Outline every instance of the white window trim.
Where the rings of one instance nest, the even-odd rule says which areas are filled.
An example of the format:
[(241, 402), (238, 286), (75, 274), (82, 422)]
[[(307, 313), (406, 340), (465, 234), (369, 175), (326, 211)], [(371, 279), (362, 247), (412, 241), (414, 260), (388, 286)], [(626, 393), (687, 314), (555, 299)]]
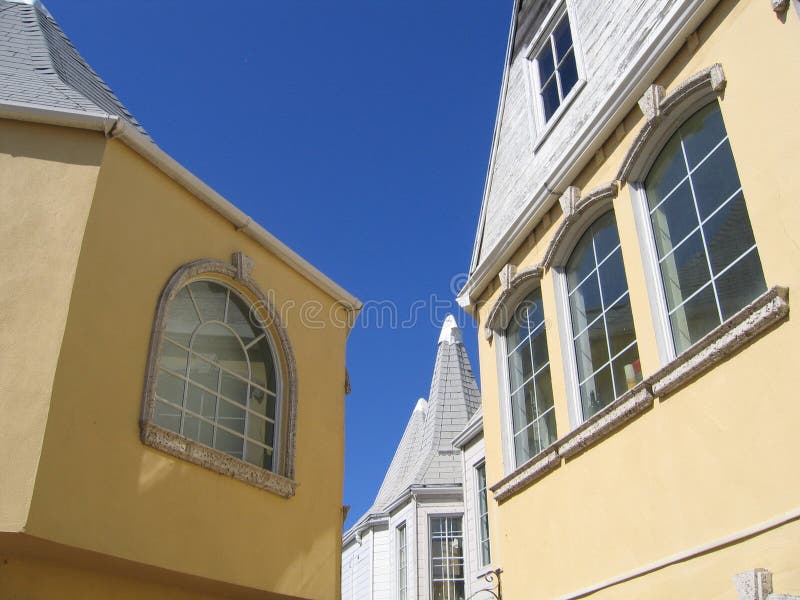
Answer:
[[(395, 526), (394, 530), (395, 534), (395, 578), (395, 598), (400, 600), (400, 595), (401, 583), (405, 583), (406, 599), (409, 600), (409, 592), (410, 588), (409, 583), (409, 530), (407, 522), (405, 520)], [(400, 577), (399, 534), (401, 528), (404, 532), (405, 537), (404, 541), (405, 547), (405, 563), (404, 567), (405, 575), (405, 581)]]
[[(533, 151), (537, 152), (574, 101), (586, 85), (585, 64), (580, 37), (576, 34), (577, 30), (574, 12), (570, 2), (565, 0), (554, 4), (524, 52), (527, 64), (525, 81), (527, 95), (530, 101), (529, 118), (533, 143)], [(536, 56), (549, 40), (552, 33), (563, 15), (567, 15), (578, 77), (576, 83), (563, 99), (549, 120), (545, 118), (543, 103), (540, 92), (541, 84)]]
[(465, 513), (451, 512), (444, 512), (440, 513), (427, 513), (427, 530), (426, 534), (427, 540), (427, 565), (428, 593), (431, 598), (433, 597), (433, 565), (432, 542), (432, 520), (443, 518), (460, 518), (462, 522), (461, 525), (461, 532), (462, 554), (465, 592), (467, 588), (467, 557), (464, 546), (466, 542), (465, 529)]
[(477, 565), (479, 570), (484, 570), (492, 565), (491, 550), (491, 533), (487, 539), (490, 558), (488, 562), (483, 562), (481, 524), (480, 494), (480, 481), (478, 469), (483, 468), (485, 481), (484, 486), (486, 497), (488, 532), (491, 528), (488, 510), (489, 502), (489, 490), (488, 479), (486, 473), (486, 466), (485, 459), (482, 458), (473, 465), (473, 471), (475, 486), (476, 541)]

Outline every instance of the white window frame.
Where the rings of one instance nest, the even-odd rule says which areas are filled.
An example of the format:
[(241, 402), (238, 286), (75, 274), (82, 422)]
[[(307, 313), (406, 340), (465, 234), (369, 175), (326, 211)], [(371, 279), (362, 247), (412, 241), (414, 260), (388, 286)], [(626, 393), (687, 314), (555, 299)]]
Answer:
[[(404, 521), (395, 527), (395, 541), (396, 563), (395, 578), (397, 591), (396, 596), (397, 600), (408, 600), (408, 563), (408, 552), (409, 548), (408, 539), (408, 531), (407, 522)], [(401, 565), (401, 544), (401, 531), (403, 544), (402, 549), (404, 551), (403, 562)]]
[(483, 494), (486, 498), (486, 511), (485, 515), (487, 523), (487, 534), (490, 530), (488, 486), (488, 480), (486, 474), (486, 469), (485, 460), (482, 459), (473, 466), (473, 470), (475, 482), (475, 492), (476, 538), (477, 564), (482, 570), (492, 564), (491, 549), (491, 535), (485, 540), (488, 549), (489, 559), (486, 563), (483, 559), (483, 545), (484, 541), (482, 538), (481, 521), (484, 515), (481, 511), (480, 505), (481, 499), (481, 488), (479, 470), (483, 468), (484, 480)]
[[(428, 592), (431, 598), (433, 597), (434, 572), (433, 563), (433, 555), (432, 548), (433, 544), (432, 531), (432, 521), (435, 519), (460, 518), (462, 523), (461, 532), (462, 555), (463, 571), (463, 578), (465, 593), (467, 589), (467, 555), (465, 545), (465, 517), (464, 513), (451, 513), (436, 513), (428, 514), (427, 531), (428, 557)], [(441, 581), (458, 581), (457, 579), (451, 580), (438, 580)]]
[[(581, 238), (594, 223), (605, 214), (614, 210), (613, 202), (610, 200), (602, 202), (582, 216), (580, 223), (571, 229), (568, 242), (562, 244), (558, 250), (552, 270), (556, 299), (556, 308), (565, 386), (567, 394), (567, 401), (570, 429), (574, 429), (585, 421), (581, 402), (577, 358), (575, 351), (573, 326), (570, 310), (566, 265)], [(624, 247), (620, 246), (623, 261), (625, 265)], [(639, 342), (637, 334), (636, 341), (637, 347)], [(615, 223), (618, 225), (615, 212)], [(630, 285), (627, 291), (630, 295)]]
[[(569, 1), (565, 0), (555, 4), (545, 18), (525, 51), (527, 66), (526, 87), (530, 104), (532, 135), (534, 142), (534, 153), (538, 150), (586, 84), (582, 46), (577, 32), (574, 10)], [(545, 46), (554, 44), (551, 40), (556, 27), (565, 15), (568, 19), (573, 50), (578, 78), (572, 89), (565, 95), (551, 117), (547, 119), (544, 110), (538, 64), (536, 57)]]

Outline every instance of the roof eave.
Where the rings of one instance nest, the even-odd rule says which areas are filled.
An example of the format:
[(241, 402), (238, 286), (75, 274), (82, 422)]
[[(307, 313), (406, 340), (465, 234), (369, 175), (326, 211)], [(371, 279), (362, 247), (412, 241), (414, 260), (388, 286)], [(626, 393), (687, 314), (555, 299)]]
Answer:
[(348, 292), (287, 246), (179, 163), (146, 136), (138, 131), (121, 117), (104, 113), (92, 113), (60, 109), (30, 104), (1, 101), (0, 106), (0, 118), (102, 132), (108, 137), (118, 139), (219, 214), (244, 233), (298, 272), (304, 275), (318, 287), (344, 306), (354, 316), (348, 323), (351, 327), (362, 305), (360, 300)]

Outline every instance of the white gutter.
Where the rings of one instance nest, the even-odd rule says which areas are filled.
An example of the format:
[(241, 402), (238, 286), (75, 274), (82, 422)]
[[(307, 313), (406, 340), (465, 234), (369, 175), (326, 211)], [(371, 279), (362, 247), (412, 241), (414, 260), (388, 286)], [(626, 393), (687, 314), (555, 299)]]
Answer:
[(794, 509), (779, 516), (746, 529), (713, 541), (673, 555), (624, 574), (594, 585), (560, 597), (559, 600), (577, 600), (602, 590), (648, 574), (664, 568), (731, 545), (766, 532), (781, 526), (800, 519), (800, 509)]
[[(689, 34), (695, 30), (717, 4), (719, 0), (692, 0), (690, 6), (679, 12), (660, 35), (653, 39), (649, 45), (642, 48), (614, 90), (608, 94), (604, 102), (575, 137), (571, 146), (559, 154), (559, 159), (548, 175), (542, 179), (523, 210), (513, 221), (483, 259), (476, 265), (477, 259), (473, 256), (473, 263), (468, 280), (456, 299), (459, 305), (466, 309), (475, 303), (492, 279), (513, 255), (521, 243), (529, 234), (565, 188), (570, 184), (636, 103), (646, 88), (665, 67), (683, 45)], [(479, 236), (483, 235), (482, 222)]]
[(1, 102), (0, 107), (0, 118), (103, 132), (107, 136), (121, 141), (227, 220), (239, 231), (243, 232), (285, 263), (303, 275), (341, 304), (355, 316), (362, 307), (362, 302), (321, 272), (180, 164), (148, 138), (120, 117), (103, 113), (88, 113), (21, 103)]

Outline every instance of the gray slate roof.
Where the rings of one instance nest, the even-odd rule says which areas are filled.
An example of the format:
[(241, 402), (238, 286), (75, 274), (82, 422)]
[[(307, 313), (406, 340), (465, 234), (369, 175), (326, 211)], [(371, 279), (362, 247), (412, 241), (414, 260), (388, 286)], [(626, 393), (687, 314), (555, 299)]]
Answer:
[(0, 0), (0, 102), (30, 104), (53, 109), (63, 109), (92, 114), (107, 114), (119, 116), (146, 135), (145, 131), (119, 100), (110, 88), (85, 61), (46, 9), (38, 1), (31, 3), (18, 0)]
[(453, 439), (463, 430), (470, 418), (480, 408), (480, 393), (463, 342), (462, 334), (452, 316), (447, 316), (439, 340), (436, 359), (428, 401), (420, 398), (412, 414), (372, 507), (367, 514), (381, 512), (413, 485), (457, 485), (462, 483), (461, 453), (452, 446)]

